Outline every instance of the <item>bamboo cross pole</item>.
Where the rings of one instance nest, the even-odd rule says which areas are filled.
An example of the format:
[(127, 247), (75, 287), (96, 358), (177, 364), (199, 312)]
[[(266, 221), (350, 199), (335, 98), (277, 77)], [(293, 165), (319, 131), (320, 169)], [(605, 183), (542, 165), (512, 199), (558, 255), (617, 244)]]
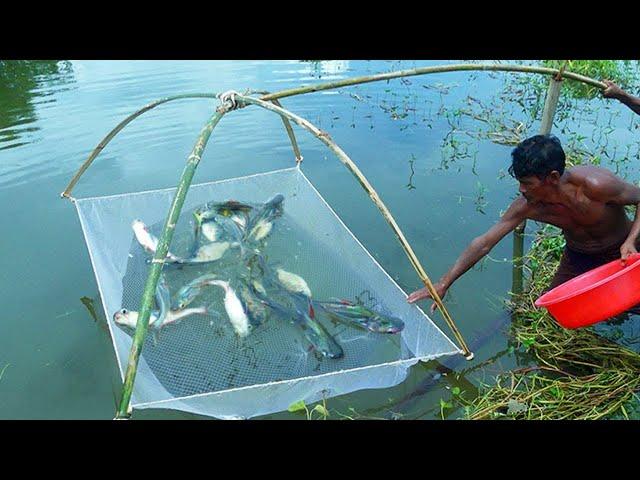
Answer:
[[(552, 68), (502, 64), (452, 64), (397, 71), (375, 75), (365, 76), (285, 90), (273, 93), (259, 92), (264, 94), (260, 99), (270, 101), (291, 96), (361, 84), (410, 76), (459, 71), (493, 71), (531, 73), (547, 75), (557, 75), (561, 74), (566, 78), (584, 83), (604, 90), (607, 86), (603, 82), (581, 75)], [(217, 98), (217, 94), (211, 93), (196, 93), (179, 95), (158, 100), (149, 104), (131, 115), (124, 120), (109, 133), (92, 152), (73, 178), (60, 197), (71, 198), (71, 191), (79, 179), (96, 157), (119, 131), (137, 117), (161, 104), (178, 99), (187, 98)]]
[(329, 148), (349, 170), (355, 177), (368, 194), (396, 235), (415, 270), (431, 295), (443, 316), (456, 337), (468, 361), (473, 358), (473, 354), (468, 348), (465, 341), (449, 314), (440, 297), (432, 283), (390, 212), (377, 193), (357, 166), (341, 148), (331, 139), (327, 133), (320, 130), (308, 121), (284, 109), (261, 100), (245, 96), (236, 96), (241, 103), (257, 105), (287, 118), (313, 134)]
[[(559, 99), (562, 82), (562, 76), (567, 63), (566, 60), (556, 75), (551, 77), (545, 100), (542, 117), (540, 131), (540, 135), (548, 135), (551, 131)], [(523, 266), (524, 244), (524, 234), (527, 223), (525, 219), (514, 231), (513, 244), (512, 292), (518, 294), (522, 292), (523, 288)]]
[(188, 158), (176, 191), (158, 243), (157, 250), (152, 261), (143, 293), (133, 341), (129, 356), (124, 383), (123, 393), (116, 418), (127, 418), (130, 414), (129, 406), (138, 364), (139, 358), (147, 331), (151, 309), (159, 279), (180, 213), (194, 174), (199, 163), (203, 152), (213, 130), (225, 113), (225, 109), (218, 109), (203, 128), (191, 153)]

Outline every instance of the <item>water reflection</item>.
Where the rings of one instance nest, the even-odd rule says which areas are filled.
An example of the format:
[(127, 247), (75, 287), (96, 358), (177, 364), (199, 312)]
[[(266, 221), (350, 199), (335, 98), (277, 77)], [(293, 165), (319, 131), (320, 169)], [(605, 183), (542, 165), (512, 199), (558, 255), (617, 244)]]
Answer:
[(320, 79), (336, 79), (343, 78), (349, 69), (349, 61), (345, 60), (304, 60), (303, 63), (306, 67), (306, 73), (313, 78)]
[(74, 80), (72, 64), (68, 61), (0, 60), (0, 150), (14, 148), (31, 142), (23, 137), (41, 129), (36, 122), (37, 118), (35, 108), (38, 103), (56, 102), (55, 97), (51, 95), (60, 91), (60, 87), (71, 84)]

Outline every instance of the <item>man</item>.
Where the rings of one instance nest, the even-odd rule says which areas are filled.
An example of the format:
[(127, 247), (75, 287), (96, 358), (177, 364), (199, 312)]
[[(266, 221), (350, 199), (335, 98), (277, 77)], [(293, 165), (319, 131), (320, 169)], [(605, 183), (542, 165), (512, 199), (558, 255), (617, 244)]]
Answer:
[[(471, 242), (448, 271), (434, 287), (442, 299), (453, 283), (481, 259), (506, 235), (527, 219), (552, 224), (562, 229), (566, 242), (561, 262), (549, 288), (553, 288), (578, 275), (620, 257), (624, 263), (630, 254), (637, 253), (636, 241), (640, 232), (640, 188), (624, 181), (605, 169), (592, 166), (577, 166), (565, 171), (565, 154), (558, 139), (550, 135), (536, 135), (521, 142), (512, 152), (512, 164), (508, 172), (519, 181), (519, 191), (523, 195), (514, 200), (497, 224)], [(412, 303), (425, 298), (431, 298), (425, 287), (410, 294), (407, 301)], [(625, 212), (624, 205), (636, 205), (635, 220), (631, 222)], [(431, 308), (432, 313), (436, 307), (435, 302)]]
[(631, 109), (635, 113), (640, 115), (640, 98), (632, 96), (623, 90), (614, 83), (608, 80), (604, 80), (604, 82), (607, 86), (603, 92), (603, 96), (606, 98), (613, 98), (618, 100), (625, 105)]

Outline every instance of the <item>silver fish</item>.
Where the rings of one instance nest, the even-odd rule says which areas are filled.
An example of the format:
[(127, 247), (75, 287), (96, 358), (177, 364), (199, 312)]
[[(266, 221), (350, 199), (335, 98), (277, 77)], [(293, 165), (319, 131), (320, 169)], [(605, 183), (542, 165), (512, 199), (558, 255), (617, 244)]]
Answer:
[(209, 285), (209, 281), (216, 279), (216, 274), (205, 274), (189, 282), (180, 289), (176, 295), (176, 309), (180, 310), (185, 308), (200, 294), (202, 289), (205, 285)]
[(271, 232), (273, 225), (273, 221), (283, 213), (283, 205), (284, 197), (282, 194), (278, 194), (266, 202), (256, 215), (248, 222), (246, 229), (246, 235), (245, 239), (251, 241), (259, 241), (267, 237)]
[[(158, 246), (158, 239), (151, 233), (146, 225), (140, 220), (137, 219), (132, 222), (132, 228), (139, 244), (149, 253), (155, 254)], [(172, 261), (176, 261), (178, 257), (177, 257), (170, 252), (168, 252), (166, 258)]]
[(246, 309), (240, 300), (228, 281), (214, 280), (209, 284), (220, 286), (225, 292), (224, 303), (225, 309), (232, 325), (238, 336), (245, 337), (250, 333), (250, 324)]
[[(175, 322), (187, 316), (198, 314), (203, 315), (207, 315), (207, 309), (203, 307), (183, 309), (179, 311), (169, 310), (165, 316), (164, 321), (160, 323), (159, 328)], [(136, 328), (139, 315), (139, 312), (135, 311), (131, 311), (124, 308), (115, 313), (113, 316), (113, 320), (118, 324), (134, 328)], [(160, 314), (161, 313), (157, 310), (151, 312), (149, 320), (149, 326), (154, 326), (158, 321)]]
[(170, 310), (170, 292), (166, 280), (165, 276), (161, 273), (157, 286), (156, 291), (155, 297), (156, 301), (159, 311), (158, 319), (154, 324), (154, 328), (158, 329), (162, 326), (165, 321), (167, 315)]

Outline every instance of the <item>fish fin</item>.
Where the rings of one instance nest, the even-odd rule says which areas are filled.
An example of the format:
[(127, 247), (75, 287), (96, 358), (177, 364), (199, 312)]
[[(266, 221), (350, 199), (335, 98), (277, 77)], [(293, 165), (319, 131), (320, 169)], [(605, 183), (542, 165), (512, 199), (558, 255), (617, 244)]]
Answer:
[(311, 319), (315, 319), (315, 311), (313, 307), (313, 305), (311, 299), (309, 299), (309, 315)]

